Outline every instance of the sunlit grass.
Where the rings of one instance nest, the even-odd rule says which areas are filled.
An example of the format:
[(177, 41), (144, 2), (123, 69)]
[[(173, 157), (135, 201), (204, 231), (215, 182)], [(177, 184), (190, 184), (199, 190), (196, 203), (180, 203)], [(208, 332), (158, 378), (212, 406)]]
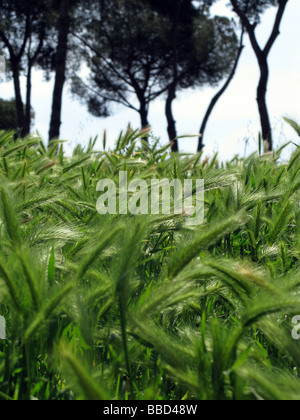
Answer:
[[(237, 159), (221, 165), (216, 158), (208, 160), (200, 156), (171, 156), (167, 148), (160, 148), (155, 140), (141, 144), (139, 132), (129, 131), (119, 137), (115, 150), (97, 152), (93, 141), (84, 149), (77, 147), (72, 158), (65, 157), (58, 141), (48, 151), (37, 137), (15, 142), (13, 133), (0, 133), (0, 313), (7, 321), (7, 340), (0, 340), (0, 399), (39, 399), (43, 400), (94, 399), (195, 399), (199, 400), (246, 399), (300, 399), (300, 343), (292, 339), (292, 317), (300, 314), (300, 282), (299, 257), (300, 211), (299, 206), (300, 152), (298, 147), (288, 163), (280, 163), (280, 153)], [(118, 180), (120, 170), (129, 172), (129, 179), (205, 179), (205, 224), (189, 228), (181, 216), (160, 216), (98, 215), (96, 183), (103, 178)]]

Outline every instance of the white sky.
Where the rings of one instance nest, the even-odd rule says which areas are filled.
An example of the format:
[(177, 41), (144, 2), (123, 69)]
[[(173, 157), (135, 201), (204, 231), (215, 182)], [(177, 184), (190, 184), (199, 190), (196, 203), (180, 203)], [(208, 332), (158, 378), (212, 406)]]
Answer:
[[(237, 154), (243, 155), (257, 150), (257, 140), (260, 127), (256, 99), (256, 89), (259, 77), (257, 62), (247, 37), (244, 51), (234, 80), (217, 105), (209, 121), (205, 136), (206, 154), (211, 155), (218, 150), (221, 160), (230, 159)], [(300, 0), (289, 0), (281, 28), (281, 34), (271, 52), (269, 61), (270, 67), (270, 79), (267, 100), (273, 128), (276, 148), (290, 140), (299, 143), (299, 139), (289, 127), (283, 122), (282, 117), (286, 115), (300, 121)], [(100, 140), (106, 128), (108, 132), (108, 145), (112, 147), (120, 131), (125, 129), (130, 121), (133, 128), (139, 128), (140, 122), (138, 114), (121, 106), (114, 106), (114, 116), (107, 118), (95, 118), (88, 114), (84, 105), (79, 104), (71, 95), (67, 85), (64, 93), (61, 138), (70, 141), (67, 147), (70, 152), (78, 143), (86, 144), (91, 136), (99, 135)], [(179, 135), (189, 135), (197, 133), (208, 105), (217, 89), (206, 88), (180, 92), (174, 106), (174, 112)], [(50, 116), (53, 81), (45, 83), (41, 72), (35, 71), (33, 82), (33, 107), (36, 114), (34, 130), (38, 130), (46, 143), (47, 139)], [(160, 137), (163, 145), (168, 142), (163, 98), (152, 103), (149, 118), (155, 135)], [(270, 33), (274, 21), (276, 9), (272, 8), (267, 11), (257, 32), (260, 42), (264, 45)], [(198, 139), (187, 138), (180, 141), (180, 151), (185, 152), (195, 152)], [(10, 98), (14, 96), (12, 82), (0, 84), (0, 98)], [(213, 8), (214, 13), (222, 15), (231, 15), (226, 0), (220, 0)], [(101, 148), (101, 140), (97, 147)]]

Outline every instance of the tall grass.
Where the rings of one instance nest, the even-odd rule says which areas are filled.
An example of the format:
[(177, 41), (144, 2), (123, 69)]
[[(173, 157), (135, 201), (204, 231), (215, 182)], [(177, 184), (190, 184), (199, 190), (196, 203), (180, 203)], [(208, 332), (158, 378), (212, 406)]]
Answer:
[[(280, 163), (280, 153), (255, 155), (224, 164), (195, 155), (170, 156), (167, 148), (160, 148), (158, 141), (143, 143), (139, 132), (129, 130), (119, 136), (115, 150), (96, 152), (94, 140), (84, 149), (78, 146), (71, 158), (65, 156), (58, 141), (47, 151), (39, 137), (15, 142), (13, 133), (0, 132), (0, 313), (7, 321), (7, 340), (0, 340), (0, 399), (14, 400), (127, 399), (190, 399), (205, 400), (300, 399), (300, 343), (292, 339), (292, 317), (300, 314), (300, 282), (299, 259), (300, 211), (299, 207), (300, 153), (298, 147), (288, 163)], [(96, 185), (100, 179), (110, 178), (118, 182), (119, 170), (127, 171), (130, 179), (205, 179), (205, 224), (190, 228), (181, 216), (159, 216), (99, 215), (96, 210), (98, 195)]]

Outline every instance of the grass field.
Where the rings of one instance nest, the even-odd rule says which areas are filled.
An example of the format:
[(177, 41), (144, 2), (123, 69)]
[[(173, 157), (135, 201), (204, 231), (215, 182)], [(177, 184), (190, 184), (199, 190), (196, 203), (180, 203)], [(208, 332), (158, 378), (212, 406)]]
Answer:
[[(200, 156), (171, 156), (166, 148), (160, 149), (153, 139), (150, 146), (138, 147), (139, 132), (127, 132), (119, 138), (114, 151), (104, 152), (96, 152), (92, 141), (84, 150), (77, 146), (72, 158), (65, 157), (58, 142), (48, 151), (37, 137), (15, 142), (12, 133), (1, 132), (0, 138), (0, 313), (6, 320), (7, 338), (0, 341), (0, 400), (21, 399), (61, 400), (80, 399), (193, 400), (300, 399), (300, 341), (292, 339), (293, 317), (300, 314), (300, 277), (299, 264), (300, 210), (299, 206), (300, 152), (298, 147), (288, 163), (280, 162), (280, 151), (265, 155), (253, 155), (245, 160), (237, 158), (225, 164), (218, 163), (217, 157), (207, 160)], [(117, 182), (120, 170), (127, 171), (129, 179), (205, 179), (205, 224), (193, 227), (187, 226), (182, 215), (161, 216), (99, 215), (96, 210), (98, 194), (95, 187), (100, 179), (111, 178)]]

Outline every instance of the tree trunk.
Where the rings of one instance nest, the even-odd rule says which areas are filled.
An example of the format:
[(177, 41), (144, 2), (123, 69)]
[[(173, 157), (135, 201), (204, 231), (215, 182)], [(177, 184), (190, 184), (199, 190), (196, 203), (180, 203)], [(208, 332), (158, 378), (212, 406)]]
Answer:
[(168, 126), (167, 130), (168, 130), (169, 139), (172, 145), (171, 148), (172, 152), (177, 152), (179, 151), (178, 144), (176, 126), (176, 122), (174, 119), (172, 109), (172, 104), (173, 102), (176, 98), (176, 88), (175, 86), (171, 86), (168, 92), (168, 96), (166, 102), (166, 107), (165, 109)]
[(24, 137), (30, 134), (31, 124), (31, 95), (32, 85), (31, 81), (32, 75), (32, 67), (30, 63), (28, 65), (27, 81), (26, 94), (26, 101), (25, 120), (23, 133)]
[(180, 12), (180, 8), (177, 8), (176, 15), (172, 30), (173, 36), (172, 45), (173, 43), (173, 82), (170, 87), (168, 92), (168, 96), (166, 104), (166, 113), (168, 124), (168, 131), (169, 137), (171, 144), (171, 151), (175, 153), (179, 151), (177, 136), (176, 123), (173, 116), (172, 107), (173, 102), (176, 98), (176, 94), (178, 79), (178, 52), (177, 35), (179, 20)]
[(272, 131), (270, 121), (266, 100), (267, 88), (269, 77), (269, 71), (267, 59), (263, 56), (259, 62), (260, 72), (261, 74), (259, 84), (257, 90), (257, 101), (259, 110), (262, 132), (263, 140), (267, 142), (268, 146), (268, 151), (272, 151), (273, 149)]
[(55, 83), (54, 87), (52, 105), (52, 110), (49, 134), (49, 143), (52, 139), (59, 138), (61, 122), (62, 102), (63, 90), (66, 77), (66, 65), (68, 45), (68, 38), (70, 27), (70, 18), (69, 14), (70, 0), (62, 0), (60, 6), (60, 15), (58, 23), (58, 43), (56, 53)]
[(147, 129), (149, 125), (148, 118), (148, 112), (146, 104), (147, 103), (141, 102), (140, 109), (139, 114), (140, 112), (141, 126), (142, 130)]
[[(140, 98), (140, 108), (139, 112), (141, 121), (141, 129), (142, 131), (147, 129), (149, 127), (148, 116), (148, 111), (147, 106), (145, 101)], [(148, 132), (147, 132), (141, 136), (141, 139), (146, 142), (148, 142)]]
[(15, 94), (16, 109), (17, 113), (18, 124), (21, 134), (22, 135), (25, 123), (24, 109), (24, 105), (22, 100), (20, 82), (19, 64), (16, 60), (12, 59), (11, 60), (12, 70), (13, 74), (13, 78)]
[(225, 92), (229, 86), (235, 75), (242, 52), (244, 48), (243, 41), (245, 31), (243, 27), (242, 30), (238, 52), (235, 60), (233, 68), (228, 78), (225, 83), (217, 94), (213, 98), (208, 108), (202, 123), (199, 134), (199, 138), (198, 147), (197, 151), (201, 153), (204, 148), (204, 135), (207, 124), (211, 114), (214, 108), (218, 101)]

